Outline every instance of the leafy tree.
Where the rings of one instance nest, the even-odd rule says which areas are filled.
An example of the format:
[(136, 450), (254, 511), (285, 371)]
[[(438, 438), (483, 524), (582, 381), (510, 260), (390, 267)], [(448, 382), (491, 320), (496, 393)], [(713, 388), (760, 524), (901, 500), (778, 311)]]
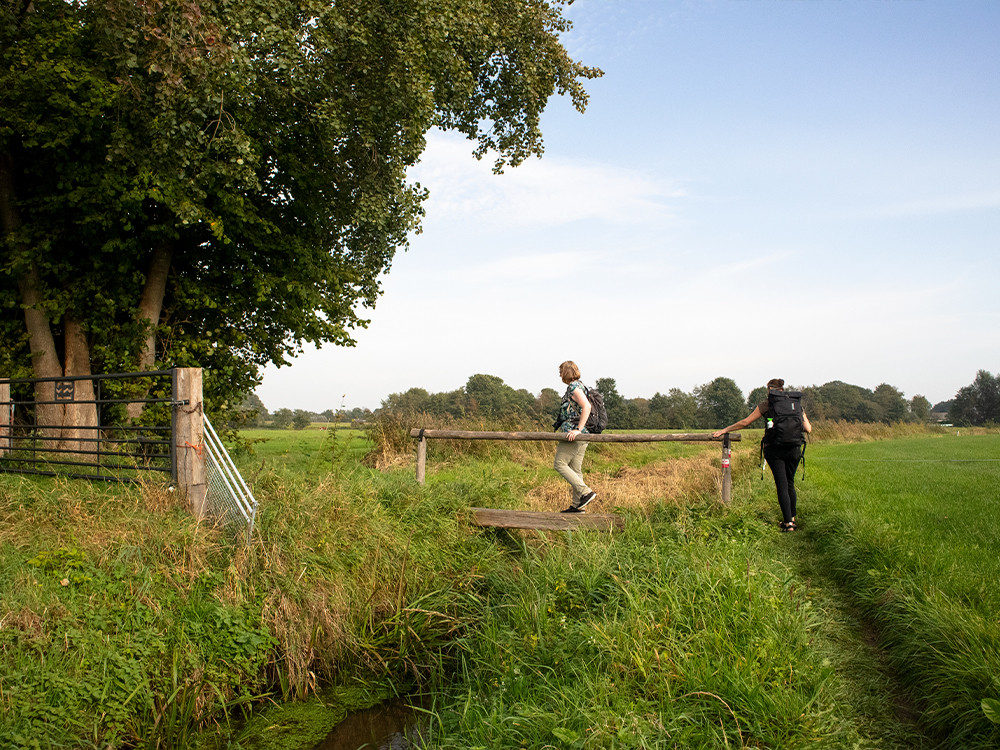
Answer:
[(381, 407), (388, 411), (402, 411), (416, 413), (423, 412), (427, 412), (430, 401), (430, 393), (425, 389), (417, 387), (413, 387), (403, 393), (399, 393), (391, 394), (381, 402)]
[(693, 394), (698, 408), (698, 418), (697, 426), (706, 428), (713, 427), (721, 427), (732, 423), (742, 418), (745, 404), (743, 394), (733, 380), (725, 377), (718, 377), (709, 383), (696, 387)]
[(651, 427), (650, 420), (650, 403), (649, 399), (638, 397), (626, 400), (626, 410), (627, 418), (624, 427), (631, 429)]
[(292, 426), (294, 418), (293, 412), (287, 408), (282, 408), (273, 413), (272, 418), (272, 427), (276, 429), (286, 429)]
[(251, 427), (261, 427), (268, 418), (268, 411), (259, 397), (254, 393), (248, 393), (244, 399), (238, 410), (238, 416), (235, 422), (231, 422), (232, 426), (239, 426), (240, 424)]
[[(367, 325), (358, 308), (374, 306), (395, 251), (418, 226), (427, 192), (406, 180), (406, 170), (418, 161), (431, 126), (460, 131), (474, 141), (476, 157), (495, 151), (497, 171), (542, 151), (539, 117), (552, 93), (566, 94), (581, 112), (587, 100), (581, 81), (601, 74), (570, 59), (557, 37), (569, 28), (559, 0), (397, 0), (389, 9), (383, 0), (136, 2), (132, 0), (5, 0), (0, 6), (0, 296), (0, 367), (9, 374), (45, 377), (190, 365), (206, 367), (205, 392), (216, 399), (251, 390), (262, 364), (283, 364), (306, 343), (351, 345), (353, 329)], [(39, 415), (49, 422), (92, 423), (93, 415)]]
[(649, 427), (656, 429), (679, 429), (690, 428), (696, 426), (698, 406), (695, 397), (677, 388), (671, 388), (666, 396), (657, 392), (648, 402), (649, 416)]
[[(766, 386), (760, 386), (753, 389), (748, 395), (746, 403), (748, 414), (760, 405), (760, 403), (767, 400), (768, 394), (768, 390)], [(752, 427), (758, 427), (762, 425), (762, 420), (757, 420), (749, 426)]]
[(928, 399), (922, 395), (916, 395), (909, 401), (909, 420), (916, 422), (926, 422), (930, 420), (931, 405)]
[(345, 412), (345, 418), (352, 422), (359, 421), (368, 421), (372, 416), (372, 410), (362, 407), (355, 407)]
[(535, 404), (535, 413), (544, 421), (548, 420), (551, 421), (555, 419), (560, 408), (561, 400), (561, 394), (554, 389), (547, 387), (541, 390)]
[(516, 390), (505, 384), (501, 378), (491, 375), (477, 374), (470, 377), (465, 386), (469, 412), (475, 414), (494, 416), (502, 416), (512, 414), (522, 414), (527, 415), (533, 413), (535, 404), (535, 397), (526, 390)]
[(886, 383), (882, 383), (874, 390), (872, 400), (878, 405), (880, 414), (878, 421), (889, 423), (895, 423), (905, 421), (909, 412), (908, 405), (901, 391)]
[(1000, 422), (1000, 378), (994, 376), (986, 370), (980, 370), (971, 384), (960, 389), (956, 394), (949, 415), (952, 422), (961, 425), (981, 425)]
[(304, 429), (310, 425), (312, 420), (310, 413), (304, 410), (295, 410), (293, 414), (292, 425), (295, 430), (300, 430)]
[(457, 389), (453, 391), (431, 394), (427, 408), (428, 413), (438, 416), (443, 416), (447, 415), (456, 418), (464, 416), (468, 411), (468, 399), (465, 393), (464, 389)]
[(747, 409), (751, 411), (755, 408), (762, 402), (767, 400), (768, 396), (768, 390), (766, 386), (760, 386), (755, 388), (748, 394), (746, 402)]
[(804, 388), (803, 391), (807, 398), (809, 415), (813, 418), (862, 422), (898, 421), (906, 416), (907, 407), (900, 391), (887, 384), (881, 384), (878, 397), (871, 390), (839, 381), (832, 381), (821, 386)]

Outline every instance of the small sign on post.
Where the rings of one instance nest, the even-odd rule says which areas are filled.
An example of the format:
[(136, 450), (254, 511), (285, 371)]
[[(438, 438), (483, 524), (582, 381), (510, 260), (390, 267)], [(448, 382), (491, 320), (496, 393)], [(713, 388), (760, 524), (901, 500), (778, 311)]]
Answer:
[(13, 446), (13, 404), (11, 400), (10, 387), (10, 383), (2, 383), (0, 386), (0, 456), (5, 455)]

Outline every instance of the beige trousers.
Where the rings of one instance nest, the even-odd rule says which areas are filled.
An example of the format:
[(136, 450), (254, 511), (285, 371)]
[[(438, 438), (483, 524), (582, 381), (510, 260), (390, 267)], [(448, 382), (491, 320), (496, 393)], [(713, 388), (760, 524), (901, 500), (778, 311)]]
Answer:
[(554, 468), (571, 486), (571, 502), (575, 502), (582, 496), (592, 491), (585, 482), (582, 475), (582, 462), (589, 443), (585, 441), (563, 441), (558, 443), (555, 455)]

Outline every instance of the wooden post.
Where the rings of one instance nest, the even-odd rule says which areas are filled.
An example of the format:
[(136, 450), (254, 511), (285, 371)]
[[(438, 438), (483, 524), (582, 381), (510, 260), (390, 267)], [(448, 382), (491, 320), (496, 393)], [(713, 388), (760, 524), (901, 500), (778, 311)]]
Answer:
[(732, 485), (730, 460), (731, 458), (730, 433), (726, 433), (723, 437), (722, 452), (722, 503), (728, 506), (731, 502), (731, 491)]
[(174, 397), (175, 403), (173, 412), (174, 468), (178, 489), (186, 494), (190, 510), (199, 519), (204, 518), (207, 510), (206, 505), (207, 484), (206, 475), (203, 410), (202, 370), (198, 368), (175, 368), (174, 373)]
[(416, 479), (419, 484), (424, 484), (425, 480), (426, 455), (427, 449), (427, 438), (422, 434), (420, 434), (417, 448)]
[(0, 456), (5, 455), (8, 450), (13, 448), (13, 405), (11, 402), (10, 387), (10, 383), (0, 383)]

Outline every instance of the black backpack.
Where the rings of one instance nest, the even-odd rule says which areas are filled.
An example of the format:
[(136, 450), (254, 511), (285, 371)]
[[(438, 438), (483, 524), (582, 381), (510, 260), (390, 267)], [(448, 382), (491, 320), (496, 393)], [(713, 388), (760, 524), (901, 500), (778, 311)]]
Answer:
[[(589, 389), (584, 384), (584, 391), (591, 405), (591, 412), (585, 426), (590, 433), (599, 434), (607, 427), (608, 421), (606, 409), (603, 396), (598, 389)], [(561, 423), (558, 415), (553, 424), (554, 429), (558, 429)]]
[(585, 385), (584, 387), (587, 397), (591, 404), (591, 412), (586, 423), (586, 427), (589, 432), (597, 434), (601, 433), (608, 426), (608, 419), (603, 397), (600, 391), (595, 388), (589, 390)]
[(802, 392), (770, 389), (768, 393), (768, 411), (766, 417), (766, 427), (762, 444), (775, 446), (803, 445), (806, 441), (803, 427)]

